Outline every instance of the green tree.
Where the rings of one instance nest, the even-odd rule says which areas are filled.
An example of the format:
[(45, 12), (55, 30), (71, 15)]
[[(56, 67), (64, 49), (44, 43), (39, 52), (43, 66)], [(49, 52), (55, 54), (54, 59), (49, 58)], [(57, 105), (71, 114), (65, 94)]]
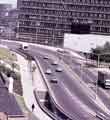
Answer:
[[(107, 42), (103, 46), (98, 46), (96, 48), (93, 48), (91, 49), (91, 52), (93, 55), (92, 56), (91, 59), (94, 59), (97, 60), (97, 55), (99, 55), (99, 54), (103, 54), (103, 55), (100, 55), (100, 61), (110, 62), (110, 55), (109, 54), (110, 54), (110, 42)], [(97, 54), (97, 55), (96, 54)]]

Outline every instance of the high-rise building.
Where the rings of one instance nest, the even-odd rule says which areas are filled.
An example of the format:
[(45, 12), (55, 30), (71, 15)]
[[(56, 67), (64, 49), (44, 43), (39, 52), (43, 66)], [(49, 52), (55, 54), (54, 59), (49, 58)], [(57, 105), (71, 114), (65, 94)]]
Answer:
[(0, 18), (2, 18), (6, 16), (8, 12), (12, 9), (12, 5), (10, 4), (6, 4), (0, 3)]
[(9, 11), (12, 10), (12, 5), (10, 4), (6, 4), (0, 3), (0, 37), (2, 37), (7, 36), (6, 30), (7, 31), (8, 31), (9, 25), (9, 19), (7, 18), (8, 16)]
[(45, 44), (54, 46), (63, 45), (64, 33), (73, 33), (82, 34), (86, 33), (105, 34), (110, 34), (110, 1), (108, 0), (18, 0), (19, 17), (18, 24), (18, 31), (17, 36), (21, 41), (32, 42), (41, 44)]

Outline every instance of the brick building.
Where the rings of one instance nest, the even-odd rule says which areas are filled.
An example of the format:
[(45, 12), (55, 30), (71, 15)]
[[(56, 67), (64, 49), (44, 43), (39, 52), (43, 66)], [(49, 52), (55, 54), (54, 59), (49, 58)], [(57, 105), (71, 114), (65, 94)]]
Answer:
[(63, 44), (64, 33), (73, 33), (82, 34), (87, 33), (104, 34), (109, 35), (110, 33), (110, 1), (108, 0), (18, 0), (18, 4), (19, 16), (18, 25), (17, 38), (22, 41), (44, 44), (55, 46), (62, 46)]

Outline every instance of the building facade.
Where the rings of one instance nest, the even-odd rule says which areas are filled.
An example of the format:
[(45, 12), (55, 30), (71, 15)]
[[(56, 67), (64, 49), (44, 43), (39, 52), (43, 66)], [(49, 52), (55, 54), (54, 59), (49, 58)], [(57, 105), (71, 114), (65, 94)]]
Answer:
[(8, 12), (12, 9), (12, 5), (10, 4), (4, 4), (0, 3), (0, 26), (7, 26), (7, 23), (5, 18), (8, 16)]
[(2, 18), (6, 16), (9, 10), (10, 11), (12, 9), (12, 5), (10, 4), (4, 4), (0, 3), (0, 18)]
[(30, 42), (55, 46), (61, 46), (63, 45), (64, 33), (74, 33), (81, 34), (86, 33), (105, 34), (109, 35), (110, 33), (110, 1), (108, 0), (18, 0), (18, 3), (19, 17), (17, 28), (18, 26), (17, 34), (17, 38), (22, 41)]
[(4, 4), (0, 3), (0, 37), (6, 37), (8, 33), (9, 32), (5, 32), (8, 31), (9, 27), (9, 19), (7, 19), (9, 11), (12, 10), (12, 5), (10, 4)]

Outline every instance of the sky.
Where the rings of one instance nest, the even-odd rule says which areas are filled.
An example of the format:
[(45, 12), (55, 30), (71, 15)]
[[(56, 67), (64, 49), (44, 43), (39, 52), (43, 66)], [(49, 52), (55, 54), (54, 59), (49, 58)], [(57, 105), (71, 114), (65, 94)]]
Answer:
[(13, 4), (13, 7), (16, 7), (17, 0), (0, 0), (0, 3), (9, 3)]

